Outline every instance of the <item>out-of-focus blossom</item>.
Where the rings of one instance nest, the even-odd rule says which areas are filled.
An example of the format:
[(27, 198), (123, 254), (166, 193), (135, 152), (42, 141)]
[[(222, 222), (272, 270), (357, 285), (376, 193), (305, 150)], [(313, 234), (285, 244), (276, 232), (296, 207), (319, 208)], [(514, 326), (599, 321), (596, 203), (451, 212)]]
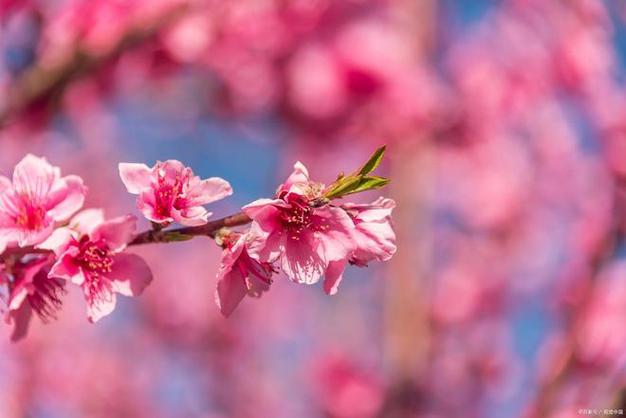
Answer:
[(26, 335), (31, 317), (33, 312), (44, 321), (54, 318), (62, 303), (60, 298), (64, 290), (64, 284), (62, 280), (48, 277), (49, 266), (52, 260), (47, 255), (24, 262), (20, 262), (12, 266), (11, 270), (12, 281), (10, 294), (8, 300), (8, 310), (6, 314), (7, 323), (13, 324), (14, 328), (11, 340), (18, 340)]
[(87, 315), (90, 322), (95, 322), (112, 312), (116, 306), (116, 293), (126, 296), (138, 296), (152, 280), (152, 273), (144, 260), (137, 255), (122, 253), (135, 234), (136, 218), (130, 215), (120, 217), (105, 221), (102, 210), (91, 209), (83, 211), (74, 217), (68, 227), (57, 230), (41, 247), (53, 250), (59, 256), (48, 275), (52, 278), (62, 278), (82, 287), (87, 305)]
[(60, 169), (49, 164), (45, 158), (41, 158), (28, 154), (15, 166), (12, 183), (5, 177), (0, 177), (0, 251), (4, 251), (7, 246), (16, 244), (20, 246), (34, 245), (42, 242), (52, 233), (56, 222), (66, 221), (78, 210), (82, 207), (86, 193), (86, 189), (81, 178), (73, 175), (61, 177)]
[(591, 302), (577, 328), (577, 341), (582, 360), (599, 365), (615, 364), (619, 361), (626, 361), (623, 348), (626, 343), (626, 331), (623, 324), (626, 313), (626, 261), (619, 261), (611, 264), (603, 269), (596, 287), (593, 292)]
[(323, 409), (327, 412), (329, 417), (336, 418), (369, 418), (377, 416), (383, 406), (384, 398), (384, 386), (380, 378), (370, 371), (356, 364), (343, 356), (334, 355), (323, 358), (317, 366), (316, 375), (316, 382), (318, 399)]
[(224, 249), (220, 266), (217, 275), (216, 303), (223, 315), (228, 316), (232, 313), (245, 296), (260, 297), (263, 292), (268, 291), (272, 281), (272, 274), (276, 272), (271, 263), (267, 262), (260, 262), (249, 256), (247, 246), (254, 241), (263, 238), (252, 230), (244, 234), (231, 232), (221, 237)]
[(202, 180), (193, 174), (192, 170), (176, 160), (168, 160), (164, 162), (158, 162), (151, 168), (144, 164), (128, 163), (119, 163), (120, 176), (129, 193), (138, 194), (137, 206), (147, 219), (153, 222), (164, 225), (174, 222), (190, 226), (203, 225), (211, 214), (201, 206), (221, 199), (232, 194), (232, 189), (229, 183), (219, 177), (214, 177)]
[(279, 187), (275, 199), (260, 199), (245, 206), (242, 210), (252, 219), (262, 233), (262, 238), (256, 241), (249, 248), (250, 255), (262, 262), (271, 262), (278, 261), (282, 269), (290, 280), (300, 283), (311, 284), (316, 283), (324, 274), (329, 282), (336, 282), (343, 272), (343, 268), (355, 248), (354, 235), (354, 223), (343, 209), (329, 205), (317, 207), (311, 205), (322, 197), (323, 185), (310, 181), (308, 172), (305, 166), (299, 162), (294, 165), (294, 171), (284, 184)]

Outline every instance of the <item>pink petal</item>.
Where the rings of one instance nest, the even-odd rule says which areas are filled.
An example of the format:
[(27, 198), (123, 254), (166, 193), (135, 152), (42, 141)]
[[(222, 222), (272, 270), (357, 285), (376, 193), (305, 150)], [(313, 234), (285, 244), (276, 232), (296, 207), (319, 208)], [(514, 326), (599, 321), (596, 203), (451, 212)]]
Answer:
[(323, 275), (326, 268), (326, 262), (315, 252), (310, 234), (301, 234), (299, 240), (286, 239), (281, 260), (281, 266), (283, 271), (292, 281), (303, 284), (312, 284), (318, 282), (321, 276)]
[(144, 217), (152, 222), (159, 223), (159, 224), (170, 223), (174, 221), (173, 217), (169, 216), (163, 216), (156, 211), (155, 206), (156, 206), (155, 202), (154, 191), (151, 189), (144, 189), (139, 195), (137, 202), (137, 207), (140, 212), (144, 215)]
[[(87, 317), (90, 323), (95, 323), (99, 321), (99, 320), (113, 312), (115, 308), (116, 304), (116, 298), (115, 293), (102, 290), (102, 297), (97, 298), (90, 303), (87, 303)], [(85, 294), (88, 299), (88, 293), (85, 289)]]
[(254, 220), (250, 229), (256, 230), (258, 235), (260, 235), (260, 239), (250, 241), (249, 246), (249, 252), (252, 257), (264, 261), (274, 261), (280, 253), (279, 249), (282, 248), (285, 236), (279, 210), (276, 207), (289, 207), (289, 204), (281, 200), (260, 199), (244, 207), (243, 211)]
[(371, 260), (387, 261), (396, 253), (395, 234), (389, 222), (362, 222), (357, 225), (355, 236), (357, 247), (353, 257), (356, 264), (365, 265)]
[(292, 174), (288, 178), (285, 182), (280, 188), (281, 190), (286, 191), (290, 191), (291, 187), (295, 185), (305, 185), (310, 182), (309, 175), (307, 168), (298, 160), (294, 165)]
[(189, 206), (195, 206), (204, 205), (224, 198), (232, 194), (233, 191), (229, 183), (223, 179), (217, 177), (214, 177), (200, 181), (189, 190), (186, 197)]
[(324, 228), (319, 232), (315, 232), (316, 239), (319, 243), (317, 249), (321, 258), (328, 261), (344, 259), (357, 248), (354, 238), (354, 231), (355, 227), (353, 221), (345, 211), (339, 208), (327, 206), (316, 210), (313, 222)]
[(364, 222), (372, 222), (381, 221), (391, 217), (392, 212), (396, 205), (395, 201), (391, 199), (380, 197), (377, 200), (370, 204), (357, 204), (347, 203), (341, 206), (349, 212), (355, 211), (357, 219)]
[(78, 254), (78, 249), (75, 247), (70, 247), (60, 256), (52, 267), (47, 277), (64, 279), (70, 281), (75, 284), (80, 285), (86, 280), (79, 266), (74, 262), (75, 258)]
[(49, 237), (43, 242), (35, 246), (36, 248), (48, 250), (53, 251), (57, 256), (64, 252), (71, 241), (72, 242), (74, 238), (72, 229), (65, 227), (55, 229)]
[(132, 215), (126, 215), (106, 221), (98, 226), (91, 234), (93, 240), (96, 241), (102, 239), (106, 241), (107, 245), (112, 252), (117, 252), (122, 251), (133, 238), (136, 230), (136, 217)]
[(56, 221), (64, 221), (68, 219), (81, 208), (84, 202), (87, 190), (81, 178), (77, 176), (69, 175), (55, 182), (48, 198), (47, 207), (49, 215)]
[(33, 200), (41, 202), (45, 201), (54, 183), (60, 176), (60, 172), (58, 168), (49, 164), (45, 158), (40, 158), (28, 153), (15, 167), (13, 177), (13, 187), (18, 194), (29, 196)]
[(132, 163), (119, 163), (118, 168), (121, 179), (129, 193), (138, 194), (145, 188), (149, 188), (151, 184), (152, 170), (144, 164)]
[(16, 245), (18, 240), (19, 232), (17, 229), (11, 228), (7, 228), (0, 226), (0, 254), (4, 252), (7, 247)]
[(152, 273), (146, 262), (140, 256), (133, 254), (119, 254), (114, 257), (113, 262), (112, 271), (109, 275), (114, 291), (126, 296), (139, 296), (144, 290), (152, 281)]
[(244, 278), (238, 270), (224, 269), (220, 269), (219, 273), (215, 298), (217, 305), (223, 315), (227, 317), (231, 315), (238, 305), (246, 295), (247, 289)]
[(190, 168), (186, 167), (183, 163), (178, 160), (167, 160), (163, 162), (159, 162), (155, 165), (155, 169), (157, 169), (159, 174), (163, 177), (170, 180), (174, 180), (175, 179), (183, 174), (189, 175), (192, 173)]
[[(276, 230), (268, 234), (263, 231), (263, 235), (259, 235), (253, 239), (250, 239), (246, 246), (247, 246), (247, 250), (250, 257), (259, 261), (266, 262), (275, 262), (281, 254), (281, 249), (284, 247), (287, 237), (282, 230)], [(256, 222), (253, 222), (251, 228), (260, 228)]]
[(41, 243), (45, 241), (52, 233), (54, 229), (54, 225), (53, 220), (46, 215), (43, 221), (43, 228), (36, 230), (17, 228), (18, 240), (18, 245), (21, 247), (32, 245), (36, 245)]
[(206, 211), (203, 207), (199, 206), (195, 206), (181, 211), (173, 208), (171, 211), (172, 219), (176, 222), (186, 226), (196, 226), (203, 225), (207, 223), (207, 218), (212, 214)]
[(50, 258), (46, 257), (40, 257), (42, 258), (32, 260), (26, 263), (21, 270), (15, 283), (15, 287), (11, 293), (8, 306), (9, 310), (16, 310), (21, 306), (28, 295), (33, 293), (34, 289), (33, 285), (34, 277), (40, 272), (42, 268), (50, 262)]
[[(258, 223), (253, 221), (250, 225), (250, 228), (241, 241), (245, 246), (247, 252), (250, 257), (257, 260), (268, 261), (274, 261), (280, 254), (278, 247), (278, 242), (274, 242), (275, 237), (280, 239), (282, 234), (271, 234), (262, 230)], [(278, 250), (274, 253), (264, 250), (271, 247), (275, 248)], [(272, 237), (269, 235), (275, 235)]]
[(354, 253), (351, 261), (356, 264), (364, 266), (372, 260), (385, 261), (389, 260), (396, 252), (395, 235), (391, 222), (391, 213), (395, 206), (395, 202), (390, 199), (380, 198), (371, 204), (358, 205), (354, 204), (347, 204), (343, 206), (354, 218), (356, 226), (354, 235), (357, 248)]
[(325, 279), (323, 285), (324, 291), (329, 295), (333, 295), (337, 293), (339, 285), (342, 279), (342, 276), (346, 266), (346, 261), (333, 261), (329, 263), (329, 264), (327, 269), (325, 273)]
[(101, 224), (105, 221), (104, 212), (102, 209), (87, 209), (80, 212), (73, 217), (69, 224), (70, 228), (80, 233), (80, 235), (89, 235)]
[(0, 174), (0, 193), (1, 193), (11, 188), (12, 186), (11, 180), (4, 176), (1, 176)]
[(277, 211), (276, 207), (290, 208), (290, 205), (284, 201), (280, 199), (259, 199), (249, 204), (242, 207), (242, 211), (251, 218), (256, 220), (260, 216), (268, 216), (268, 214), (273, 213)]

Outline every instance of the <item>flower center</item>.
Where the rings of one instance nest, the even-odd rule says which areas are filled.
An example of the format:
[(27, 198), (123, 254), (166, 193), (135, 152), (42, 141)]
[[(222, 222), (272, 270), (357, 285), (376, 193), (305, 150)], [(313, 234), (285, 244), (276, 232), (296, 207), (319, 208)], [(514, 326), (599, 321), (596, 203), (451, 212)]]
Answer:
[(19, 227), (30, 230), (37, 230), (42, 229), (45, 224), (45, 220), (46, 210), (41, 206), (35, 203), (27, 196), (20, 196), (18, 200), (18, 209), (15, 221)]
[(188, 182), (189, 175), (186, 170), (180, 173), (177, 173), (175, 177), (168, 177), (164, 169), (158, 169), (157, 182), (158, 186), (155, 198), (156, 202), (156, 212), (161, 216), (166, 217), (170, 216), (171, 208), (173, 207), (177, 208), (181, 207), (182, 195)]
[(282, 210), (281, 214), (281, 218), (284, 228), (288, 231), (289, 239), (298, 240), (301, 233), (305, 230), (311, 227), (314, 209), (308, 205), (308, 203), (299, 197), (295, 198), (289, 199), (290, 207)]
[(113, 261), (111, 254), (105, 242), (102, 240), (96, 242), (92, 241), (87, 237), (84, 237), (79, 243), (79, 253), (76, 259), (79, 265), (89, 272), (91, 277), (92, 276), (98, 277), (99, 275), (111, 272)]

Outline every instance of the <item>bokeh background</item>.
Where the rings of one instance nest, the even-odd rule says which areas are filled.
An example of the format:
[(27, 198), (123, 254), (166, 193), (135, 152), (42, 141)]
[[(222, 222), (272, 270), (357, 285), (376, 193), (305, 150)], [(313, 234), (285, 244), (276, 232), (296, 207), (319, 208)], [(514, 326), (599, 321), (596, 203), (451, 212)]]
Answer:
[(117, 311), (94, 326), (87, 323), (80, 293), (70, 292), (57, 322), (34, 323), (26, 340), (11, 345), (4, 325), (0, 342), (0, 417), (7, 418), (314, 418), (576, 417), (594, 412), (610, 416), (626, 408), (626, 205), (626, 71), (626, 3), (615, 0), (0, 0), (0, 171), (7, 175), (27, 151), (44, 156), (67, 173), (81, 174), (89, 187), (87, 206), (104, 207), (110, 216), (136, 211), (117, 174), (117, 163), (180, 159), (203, 177), (220, 176), (230, 181), (236, 194), (212, 207), (217, 216), (231, 213), (254, 199), (271, 195), (296, 160), (304, 161), (315, 179), (329, 182), (340, 172), (355, 169), (378, 145), (388, 144), (388, 153), (380, 172), (393, 180), (388, 188), (357, 197), (365, 201), (387, 194), (398, 202), (394, 217), (399, 250), (392, 262), (363, 269), (350, 268), (337, 296), (327, 297), (319, 286), (301, 286), (279, 279), (262, 299), (246, 299), (230, 319), (220, 317), (213, 295), (220, 249), (212, 242), (201, 238), (173, 245), (137, 248), (154, 270), (155, 281), (140, 298), (120, 300)]

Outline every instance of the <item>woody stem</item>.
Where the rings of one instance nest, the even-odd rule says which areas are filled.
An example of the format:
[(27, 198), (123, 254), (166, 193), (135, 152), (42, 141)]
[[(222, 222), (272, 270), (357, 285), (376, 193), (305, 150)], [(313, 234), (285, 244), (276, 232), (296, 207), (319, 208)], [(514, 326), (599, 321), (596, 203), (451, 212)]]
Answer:
[[(131, 246), (154, 243), (165, 243), (180, 240), (179, 237), (184, 236), (207, 236), (214, 238), (217, 232), (222, 228), (239, 226), (247, 224), (253, 221), (245, 214), (241, 212), (236, 214), (212, 221), (200, 226), (175, 228), (170, 230), (164, 230), (152, 229), (140, 233), (127, 245)], [(8, 248), (0, 257), (0, 259), (5, 259), (9, 257), (19, 257), (30, 254), (42, 254), (49, 253), (49, 250), (37, 248), (33, 246)]]
[(129, 246), (153, 243), (168, 242), (173, 241), (168, 238), (173, 238), (179, 236), (206, 236), (213, 237), (221, 228), (239, 226), (250, 223), (251, 219), (244, 213), (240, 212), (208, 223), (203, 225), (191, 227), (185, 227), (168, 230), (151, 230), (145, 231), (139, 234), (128, 244)]

